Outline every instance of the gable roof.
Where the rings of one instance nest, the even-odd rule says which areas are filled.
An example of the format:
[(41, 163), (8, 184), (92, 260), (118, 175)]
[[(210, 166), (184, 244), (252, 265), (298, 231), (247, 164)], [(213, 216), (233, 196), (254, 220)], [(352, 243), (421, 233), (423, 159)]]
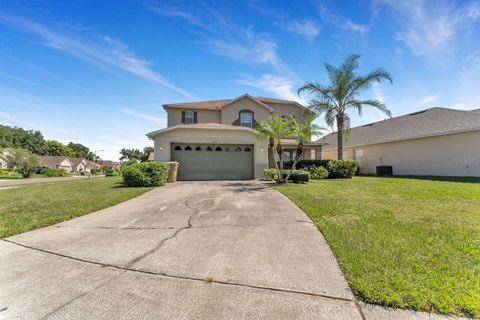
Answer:
[[(432, 108), (397, 117), (352, 128), (348, 136), (344, 138), (344, 147), (351, 147), (375, 144), (398, 141), (455, 133), (480, 130), (480, 112), (474, 110), (468, 111), (436, 107)], [(325, 149), (337, 149), (337, 133), (333, 133), (317, 140), (330, 144)]]
[(248, 94), (244, 94), (234, 99), (228, 99), (212, 100), (192, 102), (165, 104), (162, 106), (165, 108), (171, 107), (172, 108), (181, 108), (202, 109), (219, 110), (223, 107), (229, 104), (239, 100), (243, 98), (247, 97), (256, 102), (267, 108), (271, 111), (274, 110), (267, 103), (291, 104), (295, 105), (303, 109), (307, 110), (311, 112), (308, 108), (295, 101), (279, 99), (263, 97), (254, 97)]
[(42, 164), (43, 165), (48, 166), (52, 166), (59, 165), (65, 160), (67, 160), (72, 166), (73, 164), (72, 162), (68, 157), (64, 156), (41, 156)]
[(77, 166), (84, 161), (86, 162), (86, 159), (85, 158), (77, 157), (69, 157), (68, 159), (71, 161), (74, 166)]

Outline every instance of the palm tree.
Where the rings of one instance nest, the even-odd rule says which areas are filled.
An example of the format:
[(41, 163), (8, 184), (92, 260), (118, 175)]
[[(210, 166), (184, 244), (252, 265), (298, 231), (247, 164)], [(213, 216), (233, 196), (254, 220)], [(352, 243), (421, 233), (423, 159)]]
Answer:
[(391, 112), (382, 101), (369, 99), (363, 100), (358, 98), (360, 94), (371, 87), (374, 82), (380, 82), (387, 80), (393, 84), (392, 78), (389, 72), (382, 68), (378, 68), (365, 75), (358, 75), (355, 71), (358, 67), (359, 55), (349, 55), (339, 68), (333, 66), (325, 62), (325, 68), (330, 81), (329, 85), (325, 86), (315, 82), (306, 82), (298, 91), (298, 95), (305, 91), (316, 96), (309, 103), (309, 108), (319, 114), (325, 113), (325, 121), (330, 127), (337, 126), (338, 156), (339, 161), (343, 159), (343, 134), (350, 129), (350, 118), (347, 112), (351, 109), (356, 109), (361, 117), (363, 107), (372, 107), (381, 111), (391, 118)]
[(293, 118), (289, 119), (285, 119), (275, 115), (271, 115), (268, 119), (259, 121), (256, 129), (259, 139), (268, 139), (269, 143), (269, 147), (272, 151), (276, 170), (278, 175), (278, 182), (284, 182), (285, 180), (283, 176), (283, 149), (281, 143), (281, 139), (288, 138), (294, 135), (296, 131), (296, 122)]
[(295, 134), (298, 138), (298, 143), (292, 167), (289, 173), (286, 178), (287, 181), (293, 171), (296, 167), (297, 162), (299, 161), (304, 150), (304, 141), (310, 141), (312, 136), (318, 136), (322, 134), (322, 132), (328, 130), (313, 123), (313, 119), (315, 121), (316, 115), (304, 116), (304, 123), (300, 124), (296, 123), (296, 130)]

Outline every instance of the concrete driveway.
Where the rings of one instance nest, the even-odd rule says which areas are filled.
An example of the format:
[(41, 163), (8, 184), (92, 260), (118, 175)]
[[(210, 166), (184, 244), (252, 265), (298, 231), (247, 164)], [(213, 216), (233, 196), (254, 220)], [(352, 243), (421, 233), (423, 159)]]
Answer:
[(317, 229), (305, 214), (280, 193), (257, 182), (190, 182), (173, 184), (158, 188), (139, 197), (107, 209), (53, 226), (14, 236), (0, 242), (0, 318), (17, 319), (309, 319), (362, 319), (362, 315), (332, 253)]

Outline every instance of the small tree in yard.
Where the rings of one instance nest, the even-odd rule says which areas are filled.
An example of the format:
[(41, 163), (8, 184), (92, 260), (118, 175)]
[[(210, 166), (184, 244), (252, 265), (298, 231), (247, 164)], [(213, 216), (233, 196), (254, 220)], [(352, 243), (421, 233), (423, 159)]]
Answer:
[(9, 167), (15, 168), (25, 178), (30, 177), (37, 169), (41, 164), (41, 158), (38, 156), (25, 149), (13, 149), (4, 157), (6, 162)]
[(325, 121), (330, 127), (337, 126), (338, 160), (343, 160), (343, 134), (350, 129), (350, 118), (347, 112), (350, 109), (356, 109), (361, 117), (363, 107), (372, 107), (382, 112), (391, 117), (391, 112), (382, 101), (376, 100), (362, 100), (358, 98), (359, 95), (372, 86), (373, 83), (387, 80), (393, 83), (391, 75), (384, 68), (379, 68), (372, 71), (365, 75), (358, 75), (355, 71), (358, 67), (359, 55), (349, 55), (339, 68), (333, 66), (327, 63), (325, 65), (330, 84), (326, 86), (311, 82), (307, 82), (298, 90), (298, 94), (305, 91), (316, 96), (309, 103), (309, 107), (318, 114), (325, 113)]
[(313, 121), (316, 117), (316, 115), (312, 115), (310, 116), (306, 116), (303, 124), (299, 124), (295, 122), (296, 126), (295, 127), (295, 134), (298, 139), (298, 144), (295, 155), (293, 165), (286, 178), (287, 181), (290, 176), (296, 168), (297, 163), (300, 159), (303, 153), (304, 149), (304, 141), (310, 141), (312, 136), (318, 136), (322, 134), (322, 132), (328, 130), (313, 123)]
[(280, 183), (285, 181), (283, 174), (283, 149), (281, 143), (281, 139), (288, 138), (295, 135), (297, 124), (294, 118), (284, 119), (276, 115), (272, 115), (266, 120), (259, 121), (256, 130), (260, 139), (267, 139), (269, 142), (269, 147), (272, 151), (276, 170), (278, 174), (278, 182)]

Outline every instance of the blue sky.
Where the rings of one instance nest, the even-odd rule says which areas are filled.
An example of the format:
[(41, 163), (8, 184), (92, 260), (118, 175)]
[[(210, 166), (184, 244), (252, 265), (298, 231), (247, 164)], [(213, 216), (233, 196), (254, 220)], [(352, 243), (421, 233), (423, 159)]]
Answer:
[[(244, 93), (304, 101), (309, 97), (297, 98), (296, 91), (303, 82), (310, 80), (326, 82), (323, 62), (338, 64), (347, 54), (356, 53), (362, 55), (360, 71), (365, 72), (381, 65), (392, 73), (395, 85), (385, 84), (374, 86), (367, 96), (384, 100), (396, 116), (434, 106), (471, 109), (480, 107), (480, 1), (396, 1), (392, 0), (352, 1), (267, 1), (262, 0), (185, 2), (179, 1), (95, 1), (4, 0), (0, 2), (0, 123), (39, 130), (49, 139), (82, 142), (94, 150), (103, 149), (100, 155), (105, 159), (117, 159), (119, 148), (152, 145), (144, 133), (166, 127), (166, 114), (161, 106), (163, 103), (236, 97)], [(353, 116), (353, 126), (383, 119), (379, 112), (369, 111), (361, 117)]]

